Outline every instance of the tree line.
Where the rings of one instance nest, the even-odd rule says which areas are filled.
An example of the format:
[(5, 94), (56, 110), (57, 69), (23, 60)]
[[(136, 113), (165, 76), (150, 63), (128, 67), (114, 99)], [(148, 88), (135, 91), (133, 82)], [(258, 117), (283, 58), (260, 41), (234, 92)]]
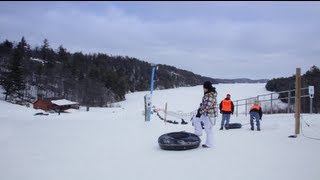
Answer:
[[(314, 87), (315, 94), (314, 92), (314, 94), (312, 111), (316, 113), (320, 113), (320, 92), (319, 94), (320, 88), (320, 71), (319, 67), (315, 66), (312, 66), (306, 73), (301, 76), (301, 87), (315, 86)], [(294, 90), (295, 89), (295, 75), (288, 77), (274, 78), (267, 82), (266, 87), (267, 90), (272, 91), (278, 92), (290, 90)], [(301, 109), (303, 113), (309, 113), (310, 111), (310, 99), (308, 98), (301, 98)], [(280, 93), (278, 98), (284, 98), (286, 99), (281, 99), (283, 102), (288, 103), (287, 99), (288, 95), (287, 93)], [(290, 94), (291, 98), (295, 96), (294, 91)], [(303, 93), (305, 94), (309, 93), (307, 91)], [(294, 98), (290, 101), (294, 102)]]
[[(81, 52), (77, 52), (71, 53), (61, 45), (55, 50), (50, 47), (49, 41), (45, 39), (40, 47), (37, 46), (32, 48), (27, 42), (23, 36), (20, 41), (17, 43), (6, 40), (0, 43), (0, 83), (4, 91), (5, 100), (15, 102), (33, 102), (38, 97), (60, 97), (79, 102), (82, 105), (103, 107), (119, 101), (125, 100), (125, 94), (129, 92), (144, 91), (150, 89), (151, 64), (133, 57), (123, 56), (114, 56), (103, 53), (93, 53), (85, 54)], [(197, 75), (189, 71), (179, 69), (172, 66), (159, 64), (158, 69), (155, 74), (155, 89), (165, 89), (186, 86), (193, 86), (202, 84), (204, 81), (209, 80), (214, 83), (218, 82), (214, 79)]]

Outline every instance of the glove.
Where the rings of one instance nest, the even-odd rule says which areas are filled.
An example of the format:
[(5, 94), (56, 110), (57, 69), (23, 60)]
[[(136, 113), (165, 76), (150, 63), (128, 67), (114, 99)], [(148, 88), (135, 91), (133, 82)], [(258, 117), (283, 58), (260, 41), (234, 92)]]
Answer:
[(201, 120), (201, 125), (202, 129), (206, 129), (204, 127), (204, 124)]
[(222, 111), (220, 111), (220, 114), (222, 114)]
[(198, 118), (202, 117), (201, 116), (200, 112), (200, 108), (199, 108), (197, 113), (196, 116)]
[(262, 119), (259, 120), (262, 121)]

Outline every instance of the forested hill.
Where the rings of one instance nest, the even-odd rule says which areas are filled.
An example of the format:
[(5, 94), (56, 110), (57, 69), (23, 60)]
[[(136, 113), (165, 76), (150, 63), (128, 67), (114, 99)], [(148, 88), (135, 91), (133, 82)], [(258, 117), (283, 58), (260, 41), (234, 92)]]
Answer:
[[(41, 46), (32, 48), (26, 41), (23, 36), (21, 41), (17, 43), (6, 40), (0, 43), (0, 82), (6, 96), (6, 100), (13, 101), (18, 100), (32, 102), (39, 96), (46, 97), (62, 97), (79, 102), (83, 105), (98, 106), (106, 106), (113, 102), (124, 100), (126, 93), (131, 92), (147, 90), (150, 88), (150, 84), (151, 64), (147, 62), (131, 57), (123, 56), (114, 56), (102, 53), (86, 54), (80, 52), (70, 53), (61, 45), (56, 49), (52, 49), (47, 39), (44, 40)], [(183, 70), (167, 65), (159, 65), (155, 75), (155, 89), (164, 89), (185, 86), (192, 86), (199, 85), (208, 80), (214, 83), (218, 83), (222, 81), (207, 77), (200, 76), (189, 71)]]
[[(135, 58), (124, 56), (113, 56), (101, 53), (93, 54), (84, 54), (81, 52), (69, 53), (62, 45), (55, 51), (50, 46), (48, 40), (45, 39), (41, 47), (32, 48), (23, 37), (19, 43), (14, 43), (7, 40), (0, 43), (1, 83), (6, 94), (7, 100), (19, 98), (30, 102), (36, 99), (38, 95), (45, 97), (62, 97), (79, 102), (83, 105), (98, 106), (105, 106), (113, 102), (124, 100), (126, 93), (130, 92), (146, 90), (150, 89), (150, 83), (151, 65), (144, 61), (139, 60)], [(164, 89), (185, 86), (193, 86), (201, 84), (207, 79), (215, 83), (214, 79), (197, 75), (192, 72), (165, 65), (159, 65), (155, 75), (155, 89)]]
[[(312, 66), (306, 73), (301, 76), (301, 86), (302, 88), (310, 86), (314, 86), (314, 90), (315, 92), (313, 102), (313, 112), (319, 113), (320, 111), (320, 71), (319, 67), (315, 66)], [(266, 87), (267, 90), (271, 91), (275, 91), (277, 92), (291, 90), (295, 89), (295, 75), (292, 75), (294, 76), (284, 78), (284, 77), (279, 78), (275, 78), (267, 82)], [(302, 112), (309, 113), (310, 111), (310, 102), (309, 98), (302, 98), (301, 101)], [(287, 98), (287, 93), (281, 93), (279, 97), (279, 98)], [(287, 103), (286, 99), (282, 100)], [(292, 94), (293, 98), (294, 94)]]

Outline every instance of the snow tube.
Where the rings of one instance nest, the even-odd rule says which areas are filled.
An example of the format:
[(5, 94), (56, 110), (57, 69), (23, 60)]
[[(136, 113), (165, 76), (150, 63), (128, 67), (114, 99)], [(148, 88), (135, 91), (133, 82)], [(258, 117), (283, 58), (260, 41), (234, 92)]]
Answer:
[(227, 128), (232, 129), (238, 129), (242, 127), (243, 126), (239, 123), (229, 123), (229, 127)]
[(158, 139), (158, 142), (161, 149), (166, 150), (172, 150), (176, 151), (181, 150), (187, 150), (197, 148), (200, 144), (201, 143), (201, 139), (196, 135), (192, 133), (182, 131), (180, 132), (173, 132), (161, 135)]

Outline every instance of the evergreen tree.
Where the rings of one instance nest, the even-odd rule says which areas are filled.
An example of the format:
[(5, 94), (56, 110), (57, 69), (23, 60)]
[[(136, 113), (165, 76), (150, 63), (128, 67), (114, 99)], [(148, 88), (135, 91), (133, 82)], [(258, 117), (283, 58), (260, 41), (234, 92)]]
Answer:
[(17, 94), (20, 99), (23, 95), (23, 90), (25, 89), (24, 74), (24, 70), (22, 65), (23, 55), (20, 53), (23, 53), (18, 51), (20, 51), (19, 49), (14, 52), (13, 61), (13, 63), (10, 69), (12, 74), (12, 78), (14, 86), (14, 93)]
[(18, 44), (17, 47), (16, 47), (19, 52), (19, 55), (21, 59), (24, 59), (26, 55), (26, 50), (28, 47), (28, 45), (24, 37), (23, 36), (21, 40)]
[(8, 96), (15, 96), (15, 95), (20, 98), (24, 97), (23, 96), (23, 91), (25, 88), (23, 73), (22, 61), (23, 57), (22, 50), (17, 47), (15, 49), (9, 65), (8, 66), (7, 71), (3, 73), (3, 75), (1, 79), (1, 84), (5, 90), (4, 95), (5, 93), (5, 100), (7, 100)]
[(0, 43), (0, 55), (7, 55), (11, 54), (11, 53), (13, 49), (13, 43), (7, 40), (6, 40), (2, 43)]
[(47, 39), (44, 39), (43, 44), (41, 47), (41, 58), (44, 60), (48, 61), (49, 53), (49, 43)]
[(50, 48), (49, 41), (46, 39), (44, 39), (43, 44), (40, 49), (41, 55), (41, 59), (46, 61), (49, 68), (53, 68), (56, 55), (56, 53)]
[(65, 48), (61, 45), (58, 47), (58, 61), (65, 63), (67, 62), (68, 58), (68, 54)]
[(0, 83), (2, 86), (4, 90), (3, 94), (5, 94), (5, 100), (7, 100), (8, 96), (10, 96), (14, 91), (14, 87), (12, 81), (12, 77), (10, 73), (10, 71), (3, 71), (1, 74)]

